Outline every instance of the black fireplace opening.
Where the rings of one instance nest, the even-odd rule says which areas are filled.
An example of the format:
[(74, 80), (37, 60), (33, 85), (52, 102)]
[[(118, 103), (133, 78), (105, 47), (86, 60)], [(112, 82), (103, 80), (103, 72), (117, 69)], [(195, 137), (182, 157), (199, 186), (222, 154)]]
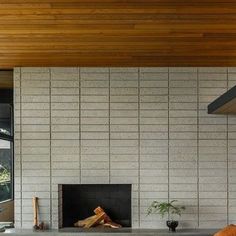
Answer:
[(103, 208), (113, 221), (117, 223), (122, 225), (122, 227), (131, 227), (132, 223), (131, 218), (131, 191), (132, 187), (131, 184), (64, 184), (59, 186), (59, 227), (62, 228), (70, 227), (74, 227), (74, 223), (85, 218), (89, 217), (94, 214), (93, 210), (99, 206)]

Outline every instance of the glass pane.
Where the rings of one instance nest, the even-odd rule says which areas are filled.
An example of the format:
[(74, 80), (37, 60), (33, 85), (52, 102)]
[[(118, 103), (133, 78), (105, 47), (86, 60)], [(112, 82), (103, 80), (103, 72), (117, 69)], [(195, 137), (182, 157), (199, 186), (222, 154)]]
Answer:
[(12, 121), (11, 112), (12, 114), (11, 110), (11, 106), (8, 104), (0, 104), (0, 133), (8, 135), (12, 135), (12, 132), (11, 119)]
[(10, 141), (0, 140), (0, 202), (8, 200), (12, 198), (12, 152), (11, 147), (12, 145)]

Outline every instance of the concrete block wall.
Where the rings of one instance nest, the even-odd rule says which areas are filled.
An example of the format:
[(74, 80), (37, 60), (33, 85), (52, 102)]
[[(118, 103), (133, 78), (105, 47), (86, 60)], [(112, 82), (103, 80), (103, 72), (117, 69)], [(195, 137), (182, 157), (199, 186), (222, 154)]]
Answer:
[(133, 187), (132, 198), (132, 212), (133, 228), (165, 228), (165, 220), (156, 215), (146, 216), (147, 207), (154, 200), (169, 200), (176, 199), (187, 208), (181, 218), (181, 227), (194, 228), (219, 228), (236, 221), (236, 120), (235, 116), (217, 115), (208, 115), (206, 109), (208, 104), (236, 83), (236, 68), (230, 68), (118, 68), (80, 68), (14, 68), (15, 138), (15, 220), (17, 228), (31, 228), (33, 216), (32, 207), (32, 196), (40, 197), (40, 219), (49, 223), (53, 229), (58, 227), (58, 184), (69, 183), (131, 183)]

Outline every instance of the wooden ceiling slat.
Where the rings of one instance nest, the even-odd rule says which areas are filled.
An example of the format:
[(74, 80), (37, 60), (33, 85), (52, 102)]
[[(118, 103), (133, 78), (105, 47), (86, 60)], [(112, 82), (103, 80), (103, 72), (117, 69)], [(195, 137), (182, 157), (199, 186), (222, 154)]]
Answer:
[(0, 19), (2, 23), (0, 29), (0, 68), (11, 68), (16, 66), (121, 66), (236, 66), (236, 0), (124, 0), (20, 0), (0, 0)]
[[(41, 8), (25, 9), (11, 9), (11, 14), (16, 15), (33, 15), (31, 14), (42, 15), (70, 15), (97, 14), (98, 16), (101, 14), (145, 14), (143, 15), (150, 14), (187, 14), (185, 13), (192, 14), (197, 14), (201, 15), (208, 14), (217, 14), (221, 15), (228, 14), (236, 14), (236, 7), (232, 6), (231, 8), (227, 7), (212, 7), (214, 6), (206, 7), (195, 7), (191, 6), (187, 7), (182, 6), (180, 7), (173, 7), (166, 8), (168, 7), (138, 8), (114, 8), (108, 9), (110, 8), (100, 8), (102, 9), (94, 8), (76, 8), (78, 9), (72, 8), (71, 9), (63, 8), (58, 9), (52, 8), (46, 8), (39, 9)], [(9, 9), (0, 9), (0, 15), (4, 15), (9, 14)]]

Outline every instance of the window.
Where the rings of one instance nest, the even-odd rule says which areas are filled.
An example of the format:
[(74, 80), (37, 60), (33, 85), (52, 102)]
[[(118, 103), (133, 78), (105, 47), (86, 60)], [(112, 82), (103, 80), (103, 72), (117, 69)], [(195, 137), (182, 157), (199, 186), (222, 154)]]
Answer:
[(12, 166), (13, 168), (12, 162), (13, 164), (12, 155), (13, 147), (12, 116), (12, 106), (9, 104), (0, 104), (0, 202), (1, 202), (12, 199), (13, 197), (13, 174), (12, 176), (13, 170)]
[(0, 165), (0, 202), (12, 199), (12, 154), (11, 152), (12, 148), (12, 144), (10, 141), (0, 140), (0, 160), (1, 158)]
[(13, 199), (13, 75), (12, 71), (0, 71), (0, 203)]

